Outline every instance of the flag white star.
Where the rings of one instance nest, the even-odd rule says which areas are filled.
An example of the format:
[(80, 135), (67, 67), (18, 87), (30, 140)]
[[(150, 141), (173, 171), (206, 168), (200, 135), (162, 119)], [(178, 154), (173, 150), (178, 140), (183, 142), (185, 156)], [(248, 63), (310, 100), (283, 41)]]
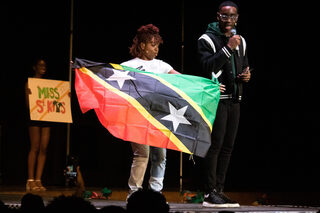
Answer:
[(112, 75), (108, 78), (106, 78), (106, 80), (111, 81), (117, 81), (118, 85), (120, 88), (121, 90), (123, 85), (126, 80), (136, 80), (136, 79), (129, 75), (128, 76), (129, 71), (125, 71), (125, 72), (118, 71), (113, 69), (114, 74)]
[(176, 131), (180, 123), (181, 124), (186, 124), (191, 125), (191, 124), (184, 116), (185, 113), (188, 107), (189, 106), (186, 106), (178, 110), (169, 102), (168, 101), (169, 105), (170, 114), (160, 119), (163, 120), (172, 121), (173, 125), (174, 131)]

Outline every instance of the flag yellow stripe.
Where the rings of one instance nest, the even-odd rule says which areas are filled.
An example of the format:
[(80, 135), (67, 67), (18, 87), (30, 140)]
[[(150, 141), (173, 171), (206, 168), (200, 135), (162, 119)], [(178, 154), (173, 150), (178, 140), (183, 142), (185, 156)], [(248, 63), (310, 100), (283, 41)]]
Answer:
[(158, 76), (146, 73), (140, 73), (146, 75), (147, 75), (154, 78), (158, 80), (162, 83), (168, 87), (173, 90), (183, 98), (199, 113), (203, 119), (207, 124), (209, 126), (211, 133), (212, 131), (212, 126), (210, 122), (205, 115), (202, 110), (198, 105), (198, 104), (191, 99), (187, 94), (178, 88), (174, 86), (162, 78)]
[[(168, 87), (173, 90), (183, 98), (198, 112), (209, 127), (211, 132), (212, 132), (212, 125), (210, 121), (207, 118), (200, 107), (199, 107), (197, 103), (192, 100), (187, 94), (178, 88), (174, 86), (162, 78), (158, 76), (147, 73), (139, 72), (140, 73), (146, 75), (147, 75), (158, 80), (162, 83)], [(123, 70), (123, 68), (118, 64), (110, 64), (116, 69)]]
[(83, 68), (80, 68), (80, 71), (89, 76), (98, 82), (105, 87), (105, 88), (114, 93), (125, 99), (137, 109), (141, 114), (144, 117), (153, 125), (160, 131), (169, 138), (171, 142), (173, 142), (178, 149), (183, 152), (187, 153), (192, 154), (186, 146), (168, 129), (151, 115), (137, 100), (125, 93), (115, 88), (97, 76), (85, 67), (81, 67)]
[(118, 64), (110, 63), (110, 65), (112, 65), (115, 69), (122, 70), (123, 70), (123, 67), (122, 66)]

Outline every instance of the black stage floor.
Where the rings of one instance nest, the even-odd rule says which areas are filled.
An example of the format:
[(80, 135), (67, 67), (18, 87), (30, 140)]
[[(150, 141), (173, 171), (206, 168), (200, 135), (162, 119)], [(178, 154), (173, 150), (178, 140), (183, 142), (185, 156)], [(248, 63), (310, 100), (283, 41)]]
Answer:
[[(273, 213), (315, 213), (320, 212), (320, 206), (305, 206), (290, 204), (291, 205), (286, 205), (279, 201), (280, 204), (256, 205), (250, 202), (262, 193), (253, 193), (245, 192), (237, 193), (235, 192), (227, 194), (237, 199), (241, 205), (239, 208), (212, 208), (202, 207), (202, 205), (197, 203), (186, 203), (183, 199), (183, 197), (178, 190), (172, 190), (170, 191), (164, 191), (163, 193), (167, 199), (170, 207), (170, 212), (188, 213), (205, 212), (219, 212), (224, 211), (237, 212), (260, 213), (264, 212)], [(19, 208), (21, 199), (26, 192), (25, 191), (23, 186), (13, 187), (8, 187), (0, 186), (0, 199), (7, 205), (12, 208)], [(99, 209), (105, 206), (114, 205), (126, 207), (126, 203), (125, 199), (127, 194), (127, 190), (112, 190), (112, 193), (108, 200), (100, 199), (88, 199), (97, 209)], [(73, 189), (60, 187), (48, 187), (47, 192), (36, 192), (43, 198), (45, 205), (56, 196), (63, 195), (69, 196), (75, 192)], [(96, 188), (86, 189), (97, 192), (101, 189)], [(319, 200), (318, 194), (313, 194), (314, 200)], [(287, 192), (285, 196), (283, 193), (282, 197), (289, 197)], [(277, 203), (274, 199), (272, 202)]]

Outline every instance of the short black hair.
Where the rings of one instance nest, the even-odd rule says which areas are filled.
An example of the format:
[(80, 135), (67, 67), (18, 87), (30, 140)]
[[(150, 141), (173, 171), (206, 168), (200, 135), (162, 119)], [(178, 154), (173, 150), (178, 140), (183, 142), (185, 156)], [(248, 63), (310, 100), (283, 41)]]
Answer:
[(229, 6), (235, 7), (237, 10), (238, 12), (239, 9), (237, 5), (238, 4), (233, 3), (235, 2), (229, 1), (223, 1), (219, 6), (218, 8), (219, 10), (220, 11), (222, 7)]
[(151, 212), (156, 213), (168, 213), (171, 207), (167, 204), (165, 196), (159, 192), (154, 191), (150, 189), (142, 189), (135, 192), (128, 198), (127, 202), (126, 209), (128, 213), (147, 213)]

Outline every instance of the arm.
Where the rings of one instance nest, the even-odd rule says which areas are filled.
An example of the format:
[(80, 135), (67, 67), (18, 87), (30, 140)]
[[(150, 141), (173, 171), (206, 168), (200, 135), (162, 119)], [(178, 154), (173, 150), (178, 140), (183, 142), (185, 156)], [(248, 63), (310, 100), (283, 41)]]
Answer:
[[(250, 69), (248, 61), (247, 53), (247, 49), (245, 48), (243, 63), (242, 69), (242, 73), (241, 73), (237, 76), (241, 81), (246, 83), (250, 80), (251, 76), (251, 71), (253, 70), (252, 68)], [(243, 42), (246, 43), (244, 39), (243, 38)]]
[(31, 93), (31, 91), (29, 87), (28, 88), (28, 83), (26, 83), (25, 86), (25, 101), (27, 109), (29, 109), (29, 96)]
[(168, 74), (181, 74), (181, 73), (173, 69), (169, 71)]
[(206, 39), (199, 39), (198, 42), (198, 53), (200, 64), (202, 69), (205, 73), (205, 75), (211, 77), (211, 73), (213, 72), (216, 74), (220, 71), (223, 66), (229, 59), (232, 53), (232, 49), (227, 45), (224, 46), (220, 49), (216, 49), (216, 46), (212, 47), (213, 43), (210, 45)]

